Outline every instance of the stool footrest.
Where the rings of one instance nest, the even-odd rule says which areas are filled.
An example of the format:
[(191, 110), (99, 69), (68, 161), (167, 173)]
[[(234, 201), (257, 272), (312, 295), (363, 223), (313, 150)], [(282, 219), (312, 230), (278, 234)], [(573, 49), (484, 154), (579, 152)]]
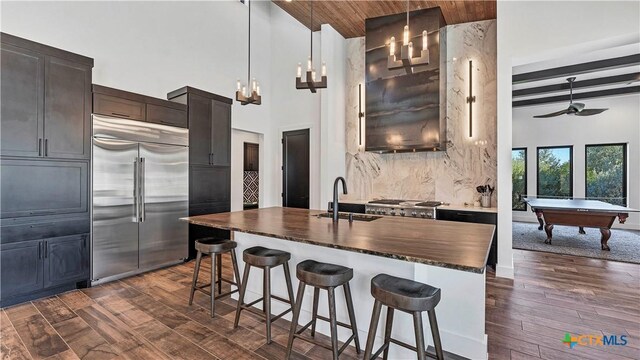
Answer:
[[(241, 306), (243, 310), (246, 310), (259, 316), (266, 319), (266, 315), (267, 316), (264, 312), (252, 307), (251, 306), (250, 304), (246, 304)], [(272, 322), (277, 320), (292, 310), (291, 307), (283, 312), (275, 316), (272, 316), (271, 319)], [(259, 301), (255, 301), (254, 304), (258, 302)], [(257, 300), (263, 300), (261, 299), (263, 298), (259, 299)]]
[[(339, 326), (349, 329), (353, 330), (350, 324), (348, 324), (338, 321), (336, 321), (336, 324)], [(330, 322), (330, 319), (324, 316), (318, 315), (316, 315), (316, 318), (327, 322)]]
[[(210, 282), (209, 284), (199, 285), (194, 288), (194, 290), (199, 291), (209, 296), (211, 296), (211, 291), (205, 290), (203, 289), (211, 286)], [(217, 299), (232, 295), (233, 294), (239, 291), (237, 288), (235, 290), (231, 290), (228, 292), (215, 295), (214, 299)]]
[[(315, 337), (306, 336), (299, 333), (294, 333), (294, 337), (310, 343), (324, 348), (330, 350), (332, 350), (332, 346), (323, 342), (321, 342), (315, 339)], [(339, 356), (344, 350), (345, 350), (350, 343), (350, 342), (354, 340), (355, 336), (352, 334), (343, 344), (338, 351)], [(308, 323), (307, 326), (309, 325)]]
[(417, 352), (417, 348), (416, 347), (401, 341), (392, 338), (389, 339), (390, 342), (395, 344), (406, 348), (412, 350), (412, 351)]

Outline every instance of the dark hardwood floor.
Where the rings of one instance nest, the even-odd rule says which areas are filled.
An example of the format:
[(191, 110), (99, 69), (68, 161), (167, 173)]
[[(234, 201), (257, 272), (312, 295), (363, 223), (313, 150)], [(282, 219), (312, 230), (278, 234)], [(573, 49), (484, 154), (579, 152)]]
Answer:
[[(218, 304), (218, 317), (211, 319), (208, 312), (208, 297), (197, 292), (194, 306), (187, 305), (193, 262), (106, 284), (6, 308), (0, 312), (1, 337), (0, 350), (1, 359), (243, 359), (283, 359), (289, 322), (280, 319), (274, 323), (272, 345), (265, 345), (264, 326), (260, 319), (247, 312), (243, 313), (240, 327), (233, 330), (234, 300), (227, 299)], [(516, 274), (514, 280), (496, 278), (491, 272), (487, 274), (487, 332), (489, 340), (489, 355), (491, 359), (640, 359), (640, 265), (629, 264), (545, 253), (515, 250), (514, 262)], [(630, 342), (625, 346), (580, 346), (570, 349), (562, 341), (566, 331), (574, 334), (625, 334)], [(295, 359), (326, 359), (330, 353), (320, 347), (298, 341), (295, 345)], [(359, 358), (351, 347), (342, 358)], [(230, 276), (230, 266), (224, 266), (225, 275)], [(206, 260), (203, 271), (209, 266)]]

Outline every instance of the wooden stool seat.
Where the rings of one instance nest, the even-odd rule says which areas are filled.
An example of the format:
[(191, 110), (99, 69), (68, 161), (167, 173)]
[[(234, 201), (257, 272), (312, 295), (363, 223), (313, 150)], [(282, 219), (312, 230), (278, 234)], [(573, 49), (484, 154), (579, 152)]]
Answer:
[[(228, 296), (238, 291), (240, 287), (240, 278), (235, 250), (237, 246), (237, 242), (227, 239), (203, 238), (195, 241), (195, 247), (197, 253), (189, 299), (189, 305), (192, 305), (195, 291), (200, 291), (210, 296), (210, 301), (211, 317), (215, 317), (215, 300), (224, 297)], [(210, 255), (211, 259), (211, 282), (207, 284), (198, 284), (198, 279), (200, 267), (203, 255)], [(232, 263), (235, 279), (235, 281), (229, 280), (222, 277), (222, 254), (228, 252), (231, 254)], [(222, 293), (222, 281), (236, 286), (235, 290)], [(217, 296), (215, 290), (217, 283)], [(209, 287), (209, 291), (203, 289)]]
[[(364, 360), (376, 359), (380, 353), (383, 353), (383, 359), (387, 360), (391, 343), (416, 351), (419, 360), (425, 360), (427, 356), (436, 358), (438, 360), (444, 360), (444, 353), (442, 347), (436, 318), (435, 309), (440, 300), (441, 294), (440, 289), (422, 283), (385, 274), (380, 274), (371, 279), (371, 293), (375, 300), (365, 351)], [(416, 345), (414, 346), (398, 340), (391, 337), (393, 321), (395, 310), (399, 310), (411, 314), (413, 318)], [(387, 312), (383, 344), (377, 351), (373, 352), (373, 347), (381, 311), (383, 305), (387, 306)], [(435, 354), (426, 353), (422, 315), (423, 311), (427, 312), (435, 349)]]
[(296, 272), (297, 278), (308, 285), (316, 287), (336, 287), (345, 284), (353, 278), (353, 269), (343, 266), (326, 263), (322, 263), (312, 260), (305, 260), (297, 265)]
[(275, 249), (271, 249), (259, 246), (254, 246), (243, 251), (243, 261), (252, 266), (261, 267), (274, 267), (285, 263), (290, 260), (291, 254), (285, 251)]
[[(332, 351), (332, 359), (337, 360), (340, 354), (344, 351), (351, 341), (354, 341), (357, 353), (361, 352), (352, 298), (349, 283), (353, 276), (353, 269), (335, 264), (323, 263), (312, 260), (305, 260), (297, 265), (296, 272), (297, 277), (300, 281), (292, 319), (285, 359), (290, 359), (294, 339), (300, 339), (325, 348)], [(314, 287), (313, 308), (311, 321), (298, 330), (298, 320), (300, 315), (303, 297), (307, 285)], [(337, 321), (336, 310), (335, 289), (339, 286), (343, 286), (350, 323), (348, 324)], [(318, 342), (315, 338), (315, 327), (318, 319), (329, 322), (331, 331), (331, 345)], [(318, 315), (319, 289), (327, 290), (328, 298), (329, 318)], [(352, 334), (344, 343), (342, 347), (338, 347), (338, 338), (337, 325), (351, 330)], [(311, 326), (310, 338), (303, 334), (305, 330)]]
[(237, 247), (237, 242), (227, 239), (204, 238), (196, 240), (195, 245), (195, 249), (205, 254), (220, 253), (227, 252)]
[(441, 296), (440, 289), (432, 286), (414, 281), (385, 274), (380, 274), (371, 279), (371, 293), (374, 298), (380, 301), (384, 305), (408, 312), (417, 311), (427, 311), (433, 309), (439, 303)]

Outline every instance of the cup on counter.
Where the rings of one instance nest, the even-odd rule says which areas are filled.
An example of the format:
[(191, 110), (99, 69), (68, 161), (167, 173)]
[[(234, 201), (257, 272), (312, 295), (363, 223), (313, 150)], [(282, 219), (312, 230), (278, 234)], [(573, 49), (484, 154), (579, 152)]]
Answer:
[(491, 207), (491, 195), (489, 194), (482, 194), (481, 199), (481, 203), (482, 207), (487, 208)]

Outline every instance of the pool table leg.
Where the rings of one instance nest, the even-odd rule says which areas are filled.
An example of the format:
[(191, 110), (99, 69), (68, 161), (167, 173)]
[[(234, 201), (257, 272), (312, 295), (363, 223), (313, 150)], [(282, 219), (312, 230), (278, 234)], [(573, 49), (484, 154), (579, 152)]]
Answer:
[(602, 235), (601, 240), (601, 246), (602, 250), (609, 251), (611, 250), (607, 244), (607, 243), (611, 235), (611, 233), (610, 229), (606, 228), (600, 228), (600, 231)]
[(535, 214), (536, 214), (539, 225), (538, 230), (543, 230), (544, 223), (543, 216), (543, 212), (538, 210), (535, 210)]
[(584, 231), (584, 227), (580, 226), (579, 229), (579, 234), (583, 234), (582, 235), (586, 234), (585, 229)]
[(544, 227), (544, 229), (547, 235), (547, 238), (544, 243), (547, 244), (552, 244), (552, 231), (554, 227), (553, 224), (549, 224), (547, 223)]

